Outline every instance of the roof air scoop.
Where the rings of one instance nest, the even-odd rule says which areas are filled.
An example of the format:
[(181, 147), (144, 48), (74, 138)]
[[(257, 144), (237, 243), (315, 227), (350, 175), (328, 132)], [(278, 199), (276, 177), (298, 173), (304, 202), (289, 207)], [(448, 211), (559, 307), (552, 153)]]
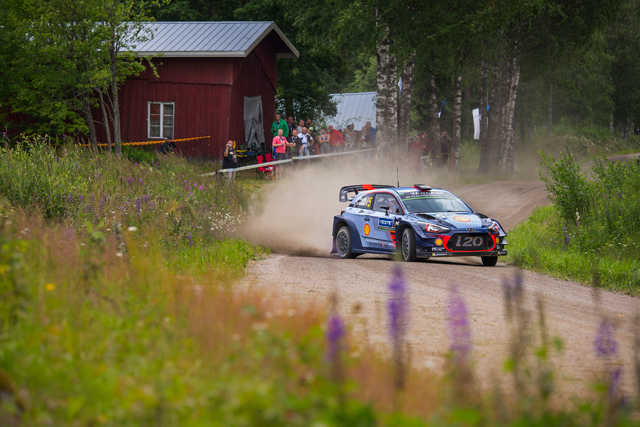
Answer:
[(416, 188), (423, 192), (427, 192), (431, 191), (432, 188), (430, 186), (421, 184), (416, 184), (415, 183), (414, 188)]

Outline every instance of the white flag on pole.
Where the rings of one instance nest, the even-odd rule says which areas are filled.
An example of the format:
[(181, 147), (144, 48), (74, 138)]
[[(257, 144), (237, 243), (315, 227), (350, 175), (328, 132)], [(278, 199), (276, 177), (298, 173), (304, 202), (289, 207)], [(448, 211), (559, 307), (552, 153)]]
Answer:
[(400, 95), (402, 92), (403, 82), (402, 84), (402, 79), (401, 76), (398, 82), (399, 91)]
[(481, 115), (480, 110), (477, 108), (472, 110), (473, 119), (474, 131), (474, 140), (479, 140), (480, 138), (480, 125)]

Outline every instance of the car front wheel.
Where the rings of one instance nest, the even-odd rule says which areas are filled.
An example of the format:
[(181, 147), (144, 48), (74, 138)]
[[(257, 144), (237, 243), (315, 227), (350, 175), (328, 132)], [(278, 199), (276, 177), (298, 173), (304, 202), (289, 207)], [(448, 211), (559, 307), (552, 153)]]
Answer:
[(496, 256), (484, 256), (480, 258), (482, 258), (482, 262), (484, 266), (495, 266), (497, 263), (498, 257)]
[(354, 258), (356, 255), (352, 253), (351, 246), (351, 237), (350, 232), (348, 226), (344, 225), (339, 228), (335, 238), (336, 251), (340, 258)]
[(411, 262), (416, 260), (416, 244), (415, 235), (412, 229), (409, 228), (405, 228), (402, 235), (402, 253), (404, 261)]

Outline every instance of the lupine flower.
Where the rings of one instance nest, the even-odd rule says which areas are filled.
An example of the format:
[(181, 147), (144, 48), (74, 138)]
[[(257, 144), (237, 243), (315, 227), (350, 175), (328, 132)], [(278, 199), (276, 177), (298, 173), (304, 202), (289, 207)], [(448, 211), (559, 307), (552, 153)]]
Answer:
[(342, 348), (342, 340), (345, 334), (345, 330), (343, 322), (339, 315), (335, 314), (328, 319), (326, 338), (327, 344), (327, 359), (330, 361), (334, 361), (338, 358)]
[(70, 192), (68, 195), (68, 199), (67, 197), (69, 203), (72, 203), (73, 201), (73, 196)]
[(599, 329), (594, 340), (594, 349), (597, 356), (603, 359), (607, 359), (616, 355), (617, 354), (618, 346), (614, 336), (615, 329), (613, 323), (608, 319), (602, 319)]
[(191, 233), (187, 233), (186, 236), (186, 237), (188, 241), (188, 246), (193, 246), (193, 239)]
[(389, 298), (387, 306), (389, 318), (389, 331), (394, 346), (399, 344), (404, 337), (406, 331), (406, 327), (408, 306), (407, 291), (401, 268), (396, 266), (393, 271), (392, 279), (388, 286), (389, 294)]
[(563, 227), (564, 237), (564, 243), (565, 249), (569, 246), (570, 242), (570, 236), (568, 232), (568, 228), (565, 226)]
[(454, 357), (455, 363), (459, 365), (466, 363), (471, 351), (472, 344), (467, 309), (466, 305), (457, 287), (454, 286), (450, 288), (448, 314), (449, 322), (450, 350)]
[(522, 273), (518, 270), (515, 274), (512, 280), (507, 279), (503, 279), (503, 287), (504, 299), (506, 307), (506, 314), (508, 319), (510, 320), (512, 315), (514, 304), (517, 306), (522, 298), (523, 292), (523, 280)]
[(143, 184), (143, 180), (141, 177), (139, 180), (140, 185), (141, 184)]
[(139, 196), (136, 200), (135, 207), (136, 205), (136, 212), (139, 216), (141, 213), (141, 202)]

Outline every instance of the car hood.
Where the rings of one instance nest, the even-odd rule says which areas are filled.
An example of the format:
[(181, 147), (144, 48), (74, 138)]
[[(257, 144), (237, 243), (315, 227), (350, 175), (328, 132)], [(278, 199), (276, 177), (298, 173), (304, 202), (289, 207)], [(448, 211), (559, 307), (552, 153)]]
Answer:
[(427, 220), (447, 227), (453, 229), (464, 229), (471, 228), (478, 229), (489, 226), (494, 221), (484, 215), (472, 212), (466, 213), (455, 213), (450, 213), (415, 214), (410, 214), (422, 220)]

